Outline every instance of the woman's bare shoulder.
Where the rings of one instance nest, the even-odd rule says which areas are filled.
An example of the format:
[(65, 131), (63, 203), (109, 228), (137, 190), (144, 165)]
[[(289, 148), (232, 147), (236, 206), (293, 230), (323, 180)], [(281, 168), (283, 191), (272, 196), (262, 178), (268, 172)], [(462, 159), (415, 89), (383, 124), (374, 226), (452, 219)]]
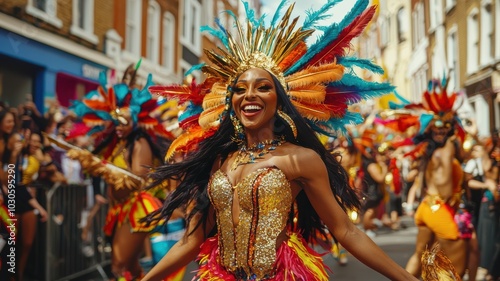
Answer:
[(320, 159), (320, 157), (318, 153), (317, 153), (312, 149), (301, 146), (296, 144), (291, 143), (287, 143), (283, 145), (283, 149), (282, 153), (292, 157), (298, 160), (315, 160)]
[(287, 170), (290, 175), (292, 179), (297, 178), (302, 178), (308, 175), (315, 174), (312, 172), (322, 170), (320, 166), (325, 166), (321, 158), (318, 153), (311, 149), (295, 144), (287, 143), (280, 152), (281, 154), (280, 160), (281, 160), (285, 170)]

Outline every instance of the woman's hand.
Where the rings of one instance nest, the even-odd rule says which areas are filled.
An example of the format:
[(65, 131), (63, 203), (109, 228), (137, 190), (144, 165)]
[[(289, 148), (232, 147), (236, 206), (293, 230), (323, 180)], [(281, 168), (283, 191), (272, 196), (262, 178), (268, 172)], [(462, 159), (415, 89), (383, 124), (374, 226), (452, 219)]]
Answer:
[(36, 209), (34, 209), (38, 211), (38, 215), (39, 215), (41, 223), (42, 222), (46, 222), (48, 218), (48, 214), (46, 210), (42, 207), (40, 205), (40, 207)]
[(100, 194), (96, 194), (95, 197), (96, 204), (97, 203), (102, 204), (106, 204), (108, 203), (108, 199), (105, 198), (105, 197)]

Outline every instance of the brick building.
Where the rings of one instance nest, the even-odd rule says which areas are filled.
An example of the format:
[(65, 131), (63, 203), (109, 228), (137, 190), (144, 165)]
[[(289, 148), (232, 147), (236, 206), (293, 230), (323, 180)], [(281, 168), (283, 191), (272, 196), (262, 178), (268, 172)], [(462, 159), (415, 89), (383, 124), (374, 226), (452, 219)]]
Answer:
[[(231, 10), (235, 13), (243, 13), (243, 5), (237, 0), (124, 0), (105, 1), (85, 0), (6, 0), (0, 2), (0, 99), (13, 106), (19, 105), (27, 99), (33, 99), (39, 109), (44, 109), (48, 100), (55, 99), (65, 106), (99, 85), (99, 73), (106, 72), (108, 84), (119, 81), (126, 67), (141, 62), (138, 74), (140, 84), (151, 72), (156, 83), (182, 83), (187, 70), (203, 61), (203, 48), (215, 48), (214, 38), (208, 35), (202, 35), (199, 28), (203, 25), (212, 25), (215, 17), (230, 17), (224, 10)], [(249, 2), (252, 8), (260, 9), (260, 1), (254, 0)], [(202, 74), (198, 71), (192, 75), (201, 79)]]

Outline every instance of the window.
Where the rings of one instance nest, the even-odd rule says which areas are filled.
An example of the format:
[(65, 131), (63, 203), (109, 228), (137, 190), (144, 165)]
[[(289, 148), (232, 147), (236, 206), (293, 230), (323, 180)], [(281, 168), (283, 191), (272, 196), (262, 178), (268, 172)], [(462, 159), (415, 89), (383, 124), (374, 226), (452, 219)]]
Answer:
[(421, 40), (425, 39), (425, 24), (424, 9), (422, 3), (417, 3), (415, 9), (413, 13), (413, 40), (414, 46), (417, 46)]
[(406, 13), (406, 11), (404, 7), (403, 7), (399, 9), (397, 15), (397, 24), (398, 38), (398, 42), (402, 42), (406, 40), (406, 38), (408, 30), (408, 23)]
[[(468, 99), (470, 104), (474, 110), (474, 114), (476, 121), (478, 132), (478, 136), (485, 137), (490, 135), (490, 131), (489, 108), (487, 103), (484, 98), (481, 94), (476, 94)], [(469, 94), (474, 94), (473, 92)]]
[(497, 93), (497, 97), (494, 101), (493, 99), (493, 104), (495, 120), (494, 122), (495, 122), (494, 126), (496, 130), (498, 130), (500, 133), (500, 94)]
[(446, 0), (446, 5), (445, 7), (447, 12), (449, 11), (456, 6), (456, 0)]
[(72, 5), (72, 24), (70, 29), (70, 33), (86, 40), (94, 44), (97, 44), (99, 40), (94, 33), (94, 0), (73, 0)]
[(468, 15), (467, 22), (467, 71), (470, 75), (478, 70), (479, 35), (478, 37), (479, 30), (478, 25), (478, 17), (477, 10), (473, 8), (473, 11)]
[(386, 16), (388, 17), (382, 17), (380, 21), (380, 34), (381, 46), (382, 48), (387, 46), (390, 40), (390, 17)]
[(174, 62), (175, 26), (175, 21), (174, 17), (170, 12), (166, 12), (163, 17), (163, 32), (162, 55), (162, 65), (166, 67), (168, 70), (173, 72), (174, 68)]
[(26, 13), (32, 16), (40, 19), (58, 28), (62, 28), (62, 21), (57, 18), (57, 0), (28, 0), (26, 9)]
[(457, 27), (455, 26), (448, 31), (447, 42), (447, 59), (450, 79), (448, 83), (450, 90), (458, 90), (460, 83), (460, 78), (459, 73), (460, 75), (459, 64), (459, 55), (458, 57), (459, 52), (458, 47), (459, 49), (457, 34)]
[(204, 10), (203, 25), (212, 26), (214, 22), (214, 4), (213, 0), (205, 0), (204, 2), (203, 0)]
[(494, 24), (492, 14), (492, 7), (490, 1), (483, 1), (481, 8), (481, 26), (480, 63), (483, 66), (490, 64), (494, 56), (494, 37), (493, 28)]
[(137, 56), (141, 56), (141, 29), (142, 15), (141, 17), (142, 5), (141, 7), (142, 1), (140, 0), (127, 0), (126, 5), (126, 30), (125, 49), (129, 52)]
[(496, 34), (495, 35), (495, 55), (496, 59), (500, 59), (500, 28), (497, 27), (500, 26), (500, 0), (496, 0), (495, 7), (496, 11), (495, 20), (496, 20), (495, 29)]
[(443, 19), (442, 10), (442, 0), (430, 0), (430, 29), (433, 30), (438, 26), (442, 24)]
[(201, 55), (201, 42), (199, 26), (201, 25), (201, 10), (200, 3), (195, 0), (184, 0), (183, 19), (183, 23), (182, 30), (181, 43), (196, 55)]
[(148, 8), (147, 29), (146, 56), (149, 60), (156, 64), (160, 63), (159, 62), (159, 45), (160, 23), (160, 7), (156, 1), (150, 0)]
[(412, 79), (412, 89), (413, 91), (412, 96), (412, 100), (417, 103), (421, 102), (422, 100), (422, 95), (427, 88), (427, 83), (428, 81), (426, 73), (426, 67), (423, 67), (417, 71), (414, 75), (414, 79)]

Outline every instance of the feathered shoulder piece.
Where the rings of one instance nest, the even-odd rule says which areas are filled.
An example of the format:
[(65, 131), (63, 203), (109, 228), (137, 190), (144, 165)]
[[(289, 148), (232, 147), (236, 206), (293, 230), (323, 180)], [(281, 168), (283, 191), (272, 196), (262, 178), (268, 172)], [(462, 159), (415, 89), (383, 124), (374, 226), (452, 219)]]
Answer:
[[(181, 105), (185, 105), (185, 109), (178, 117), (179, 126), (183, 131), (171, 144), (165, 156), (165, 161), (171, 161), (176, 153), (185, 153), (195, 149), (198, 143), (214, 134), (217, 128), (209, 126), (202, 128), (199, 121), (200, 115), (203, 111), (202, 106), (205, 96), (218, 96), (209, 92), (217, 79), (209, 78), (199, 85), (194, 78), (188, 85), (155, 85), (149, 87), (149, 91), (154, 94), (170, 99), (176, 98)], [(207, 98), (207, 103), (210, 98)]]
[(430, 250), (428, 249), (424, 252), (421, 258), (422, 268), (422, 279), (425, 281), (460, 281), (462, 280), (455, 270), (453, 264), (440, 248), (438, 243), (435, 243)]
[[(216, 19), (216, 27), (201, 27), (220, 41), (220, 47), (216, 50), (204, 50), (207, 57), (207, 63), (194, 67), (202, 70), (208, 77), (217, 79), (209, 93), (204, 96), (203, 111), (199, 120), (203, 128), (216, 125), (224, 116), (229, 102), (227, 89), (239, 75), (251, 68), (262, 68), (272, 73), (286, 90), (291, 101), (298, 111), (316, 132), (334, 137), (338, 131), (346, 133), (345, 125), (363, 122), (361, 116), (348, 110), (348, 105), (369, 98), (392, 92), (395, 88), (389, 84), (366, 81), (356, 75), (353, 66), (380, 74), (384, 72), (382, 68), (365, 59), (347, 56), (352, 39), (360, 35), (375, 14), (376, 6), (368, 6), (370, 0), (357, 0), (349, 13), (341, 21), (322, 26), (318, 22), (335, 14), (335, 5), (341, 1), (328, 1), (316, 11), (308, 11), (303, 26), (298, 26), (298, 18), (291, 18), (294, 3), (286, 7), (288, 1), (282, 0), (268, 26), (263, 19), (256, 18), (254, 11), (250, 9), (248, 3), (244, 2), (247, 19), (241, 20), (228, 10), (234, 21), (233, 28), (226, 28)], [(316, 41), (308, 45), (305, 41), (316, 31), (321, 32)]]

